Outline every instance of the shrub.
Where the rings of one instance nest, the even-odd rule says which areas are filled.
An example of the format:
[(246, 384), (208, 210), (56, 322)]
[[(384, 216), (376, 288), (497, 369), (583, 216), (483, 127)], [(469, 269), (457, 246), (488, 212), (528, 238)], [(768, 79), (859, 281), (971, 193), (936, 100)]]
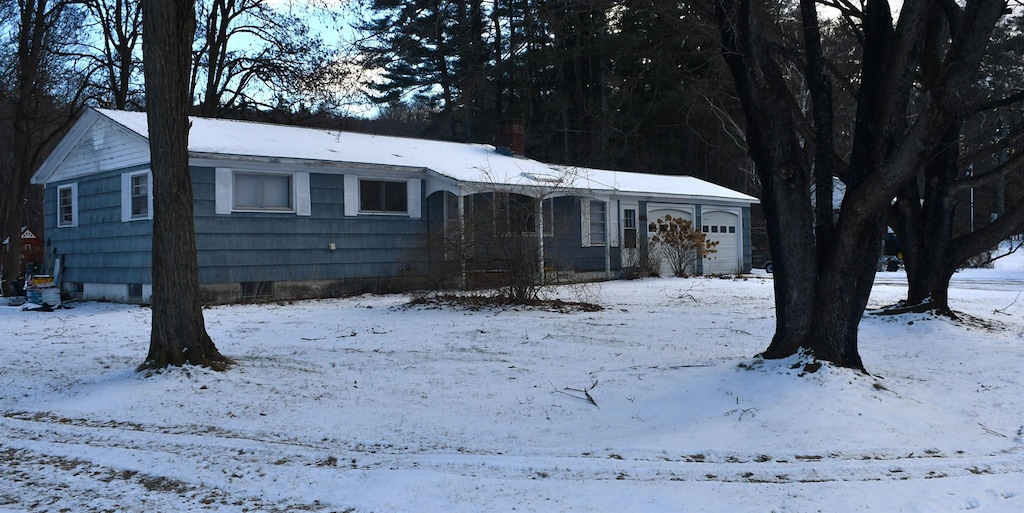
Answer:
[(666, 260), (670, 263), (674, 276), (685, 277), (695, 272), (697, 261), (705, 256), (716, 252), (717, 241), (710, 241), (703, 232), (695, 229), (690, 221), (667, 215), (650, 223), (649, 231), (657, 233), (651, 239), (651, 261), (659, 261), (659, 266), (662, 259)]

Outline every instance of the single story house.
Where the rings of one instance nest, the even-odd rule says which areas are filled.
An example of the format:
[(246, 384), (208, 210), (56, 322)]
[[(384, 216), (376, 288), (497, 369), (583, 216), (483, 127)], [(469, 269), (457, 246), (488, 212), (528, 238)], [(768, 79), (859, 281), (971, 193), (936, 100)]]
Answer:
[[(504, 264), (495, 241), (526, 246), (540, 273), (561, 278), (614, 278), (628, 268), (652, 261), (649, 222), (666, 215), (688, 219), (719, 243), (717, 253), (694, 264), (695, 273), (738, 273), (750, 270), (750, 206), (756, 198), (694, 178), (572, 168), (546, 164), (521, 156), (521, 130), (500, 131), (512, 140), (497, 145), (457, 143), (218, 119), (191, 118), (189, 148), (200, 281), (209, 302), (223, 302), (255, 297), (297, 298), (338, 295), (349, 292), (431, 286), (428, 280), (445, 274), (463, 282), (477, 275), (500, 270)], [(47, 252), (61, 258), (63, 290), (87, 299), (146, 302), (151, 292), (152, 183), (146, 114), (90, 108), (77, 121), (31, 180), (45, 186), (45, 221)]]

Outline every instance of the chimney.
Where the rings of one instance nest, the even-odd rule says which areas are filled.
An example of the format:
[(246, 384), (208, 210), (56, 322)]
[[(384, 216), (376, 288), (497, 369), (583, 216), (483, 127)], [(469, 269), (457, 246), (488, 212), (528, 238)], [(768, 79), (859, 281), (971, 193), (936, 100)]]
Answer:
[(498, 120), (494, 140), (494, 145), (499, 153), (510, 156), (525, 156), (525, 121), (521, 118), (510, 118), (506, 119)]

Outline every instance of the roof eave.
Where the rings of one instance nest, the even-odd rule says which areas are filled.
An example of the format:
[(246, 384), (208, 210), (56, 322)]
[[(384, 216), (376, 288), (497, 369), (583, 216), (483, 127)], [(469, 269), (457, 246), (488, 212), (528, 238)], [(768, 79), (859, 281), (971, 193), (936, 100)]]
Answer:
[(220, 153), (204, 151), (189, 151), (189, 157), (193, 164), (204, 164), (208, 163), (212, 165), (219, 162), (232, 162), (244, 164), (284, 164), (299, 167), (313, 167), (321, 169), (328, 168), (342, 168), (352, 170), (385, 171), (411, 173), (422, 173), (429, 170), (421, 166), (406, 166), (360, 162), (338, 161), (289, 157), (278, 157)]
[(45, 185), (61, 165), (63, 161), (77, 144), (88, 132), (101, 115), (89, 107), (81, 115), (68, 132), (46, 158), (29, 180), (32, 185)]

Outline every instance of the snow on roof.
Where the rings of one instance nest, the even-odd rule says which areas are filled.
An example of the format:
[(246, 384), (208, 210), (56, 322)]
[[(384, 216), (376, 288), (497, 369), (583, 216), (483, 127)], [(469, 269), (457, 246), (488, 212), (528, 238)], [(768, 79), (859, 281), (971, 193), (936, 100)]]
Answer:
[(664, 175), (582, 168), (560, 167), (565, 173), (576, 173), (577, 177), (576, 181), (583, 188), (598, 190), (613, 190), (618, 192), (659, 195), (664, 194), (709, 197), (757, 202), (756, 198), (725, 187), (690, 176)]
[[(557, 184), (561, 187), (644, 194), (700, 196), (756, 203), (756, 198), (692, 177), (619, 172), (550, 165), (530, 159), (499, 154), (492, 145), (460, 143), (241, 121), (192, 117), (188, 151), (194, 155), (206, 154), (364, 164), (426, 169), (459, 182), (541, 187)], [(148, 139), (147, 117), (145, 113), (95, 109), (99, 114)]]

